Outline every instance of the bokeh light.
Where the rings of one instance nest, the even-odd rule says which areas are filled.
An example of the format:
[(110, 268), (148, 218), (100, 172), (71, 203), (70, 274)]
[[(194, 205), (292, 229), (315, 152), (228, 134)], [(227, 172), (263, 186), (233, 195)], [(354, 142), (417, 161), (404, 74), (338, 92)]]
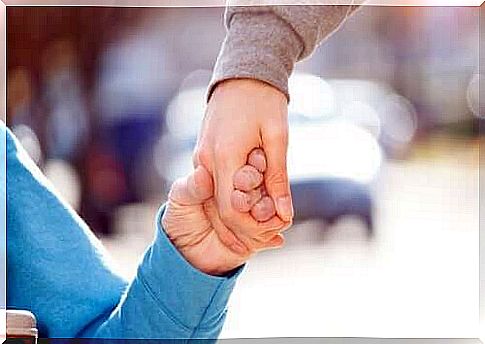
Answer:
[(289, 113), (311, 118), (318, 118), (333, 115), (335, 112), (335, 96), (332, 87), (325, 81), (321, 78), (315, 75), (299, 73), (295, 73), (289, 80), (289, 88), (291, 96), (291, 100), (289, 104)]
[(40, 144), (37, 136), (31, 128), (26, 125), (21, 124), (14, 127), (12, 130), (14, 134), (27, 152), (33, 161), (37, 164), (41, 161), (42, 155)]
[(197, 137), (206, 104), (205, 98), (206, 94), (206, 88), (202, 87), (196, 87), (183, 90), (171, 101), (167, 109), (166, 117), (168, 130), (175, 139), (185, 139)]
[(379, 105), (379, 109), (381, 116), (383, 131), (387, 138), (398, 144), (407, 144), (411, 142), (417, 130), (418, 123), (416, 109), (410, 101), (404, 97), (395, 94), (391, 94), (382, 99)]
[(342, 105), (341, 114), (344, 119), (353, 123), (360, 127), (365, 129), (371, 133), (374, 137), (378, 138), (380, 134), (381, 130), (381, 120), (377, 111), (369, 104), (363, 101), (356, 100)]
[(290, 142), (288, 156), (288, 162), (290, 178), (295, 177), (299, 178), (330, 177), (348, 178), (363, 183), (371, 182), (379, 171), (382, 161), (382, 153), (379, 145), (375, 138), (367, 131), (353, 124), (340, 121), (331, 122), (301, 126), (295, 126), (290, 129)]

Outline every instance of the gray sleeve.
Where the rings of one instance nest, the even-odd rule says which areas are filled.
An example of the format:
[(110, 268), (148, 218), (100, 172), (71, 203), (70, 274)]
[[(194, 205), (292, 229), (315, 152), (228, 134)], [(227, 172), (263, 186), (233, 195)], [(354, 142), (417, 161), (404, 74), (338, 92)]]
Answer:
[(227, 33), (215, 66), (208, 94), (209, 98), (216, 84), (224, 80), (238, 78), (248, 78), (261, 80), (281, 90), (289, 99), (288, 90), (288, 79), (292, 72), (295, 63), (309, 56), (317, 46), (332, 34), (359, 6), (329, 5), (237, 6), (238, 0), (233, 0), (227, 7), (225, 18)]

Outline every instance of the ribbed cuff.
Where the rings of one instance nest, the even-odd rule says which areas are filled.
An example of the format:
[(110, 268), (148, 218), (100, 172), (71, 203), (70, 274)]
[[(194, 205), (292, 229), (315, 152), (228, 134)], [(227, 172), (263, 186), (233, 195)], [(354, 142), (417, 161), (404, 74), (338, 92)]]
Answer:
[(303, 48), (303, 44), (290, 26), (273, 13), (263, 12), (261, 13), (235, 13), (230, 19), (228, 32), (215, 66), (212, 80), (209, 87), (207, 97), (208, 101), (218, 83), (230, 79), (246, 78), (259, 80), (268, 83), (283, 92), (289, 101), (288, 79)]
[(165, 233), (161, 225), (161, 218), (166, 207), (162, 205), (157, 216), (157, 235), (154, 243), (145, 255), (139, 271), (152, 293), (166, 313), (169, 313), (172, 318), (183, 327), (199, 330), (215, 327), (223, 318), (227, 303), (239, 275), (244, 267), (235, 270), (228, 277), (220, 277), (208, 275), (198, 270), (189, 263), (185, 259), (173, 245)]

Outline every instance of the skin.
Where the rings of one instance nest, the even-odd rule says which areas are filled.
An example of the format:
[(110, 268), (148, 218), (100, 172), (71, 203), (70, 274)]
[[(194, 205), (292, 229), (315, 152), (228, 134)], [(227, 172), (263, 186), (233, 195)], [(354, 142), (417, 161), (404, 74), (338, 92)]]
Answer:
[[(216, 229), (226, 246), (231, 247), (243, 246), (250, 251), (260, 249), (262, 237), (266, 237), (267, 227), (277, 233), (290, 226), (293, 218), (293, 209), (286, 166), (286, 157), (288, 141), (288, 129), (287, 100), (284, 94), (277, 89), (263, 82), (249, 79), (232, 79), (220, 83), (215, 89), (209, 102), (194, 155), (194, 167), (204, 166), (213, 177), (214, 185), (214, 207), (218, 212), (225, 229), (229, 230), (234, 235), (228, 235)], [(261, 154), (251, 157), (250, 164), (254, 169), (264, 171), (264, 190), (276, 208), (275, 215), (263, 222), (258, 221), (257, 215), (260, 210), (251, 211), (254, 205), (254, 200), (242, 207), (244, 203), (236, 201), (243, 196), (233, 196), (234, 191), (240, 189), (239, 181), (232, 180), (237, 171), (246, 164), (250, 152), (259, 146), (266, 155), (266, 160), (262, 167)], [(268, 209), (268, 200), (265, 199), (266, 206), (257, 208)]]
[[(233, 238), (234, 234), (225, 225), (219, 215), (214, 196), (214, 185), (211, 175), (204, 166), (198, 166), (193, 173), (186, 177), (177, 180), (172, 186), (164, 215), (162, 219), (162, 225), (172, 242), (189, 263), (201, 271), (211, 275), (224, 275), (240, 266), (255, 253), (259, 251), (281, 247), (284, 243), (284, 238), (275, 227), (273, 221), (257, 222), (259, 224), (252, 240), (258, 243), (255, 248), (249, 249), (239, 243), (237, 239)], [(250, 153), (247, 164), (234, 173), (233, 184), (246, 191), (233, 189), (233, 192), (255, 204), (250, 210), (255, 218), (263, 219), (274, 218), (275, 210), (271, 201), (271, 207), (259, 204), (268, 196), (262, 196), (261, 192), (254, 192), (262, 187), (265, 160), (261, 150)], [(233, 246), (227, 246), (225, 242), (231, 242)], [(249, 161), (255, 164), (249, 166)]]
[(234, 190), (231, 196), (232, 207), (239, 212), (250, 212), (254, 219), (259, 222), (264, 222), (269, 220), (277, 214), (273, 200), (267, 194), (266, 188), (263, 184), (264, 180), (264, 173), (267, 167), (266, 158), (262, 149), (258, 148), (252, 151), (249, 155), (247, 165), (238, 170), (235, 175), (233, 184)]

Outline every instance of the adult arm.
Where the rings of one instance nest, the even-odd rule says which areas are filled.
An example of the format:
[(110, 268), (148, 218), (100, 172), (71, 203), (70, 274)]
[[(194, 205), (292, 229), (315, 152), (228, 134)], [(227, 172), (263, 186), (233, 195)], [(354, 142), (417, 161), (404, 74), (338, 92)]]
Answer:
[[(209, 94), (213, 91), (216, 85), (222, 81), (237, 78), (248, 78), (263, 81), (277, 88), (288, 97), (288, 79), (292, 72), (295, 63), (311, 55), (318, 45), (330, 36), (359, 6), (330, 5), (242, 6), (251, 2), (259, 4), (263, 4), (268, 1), (229, 0), (225, 16), (227, 34), (219, 55), (214, 71)], [(353, 0), (357, 4), (363, 0)]]
[(296, 62), (310, 55), (318, 44), (330, 35), (359, 6), (261, 6), (239, 7), (234, 5), (247, 4), (248, 0), (230, 1), (226, 14), (227, 34), (216, 63), (208, 94), (209, 100), (205, 117), (194, 156), (194, 165), (202, 164), (212, 173), (214, 178), (218, 210), (225, 224), (233, 231), (237, 238), (250, 249), (259, 246), (248, 233), (257, 233), (258, 226), (247, 213), (242, 214), (231, 207), (232, 177), (237, 169), (243, 165), (249, 152), (256, 147), (261, 147), (267, 155), (268, 168), (265, 174), (265, 185), (269, 195), (274, 202), (280, 223), (275, 223), (275, 229), (287, 227), (292, 222), (293, 210), (286, 164), (288, 137), (288, 79)]

